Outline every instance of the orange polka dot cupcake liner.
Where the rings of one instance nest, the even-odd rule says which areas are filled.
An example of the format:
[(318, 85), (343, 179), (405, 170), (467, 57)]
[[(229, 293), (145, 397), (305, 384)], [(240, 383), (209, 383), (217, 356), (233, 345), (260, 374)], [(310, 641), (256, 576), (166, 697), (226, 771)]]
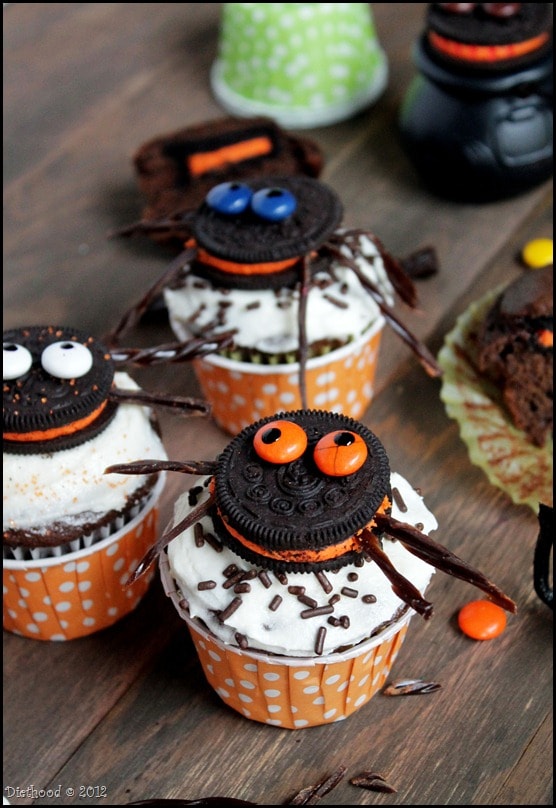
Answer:
[[(281, 411), (302, 408), (299, 384), (299, 363), (272, 365), (236, 361), (217, 355), (208, 355), (193, 361), (193, 366), (204, 396), (211, 406), (213, 418), (222, 429), (233, 436), (250, 424)], [(371, 329), (352, 342), (327, 354), (308, 360), (306, 372), (307, 404), (308, 409), (322, 409), (347, 415), (354, 418), (360, 418), (372, 400), (374, 393), (373, 387), (384, 321), (379, 317)]]
[(347, 718), (366, 704), (384, 685), (404, 640), (412, 613), (408, 610), (386, 630), (347, 651), (310, 658), (278, 656), (238, 648), (221, 642), (190, 616), (171, 576), (167, 556), (163, 553), (160, 560), (160, 572), (166, 593), (187, 625), (207, 681), (225, 704), (248, 719), (269, 725), (293, 730), (333, 723)]
[(154, 570), (127, 587), (126, 581), (141, 559), (156, 540), (158, 527), (158, 503), (164, 482), (162, 475), (147, 504), (134, 518), (118, 531), (84, 549), (54, 557), (32, 560), (3, 559), (3, 626), (5, 630), (24, 637), (48, 641), (62, 641), (81, 638), (111, 626), (136, 608), (148, 589), (154, 575)]

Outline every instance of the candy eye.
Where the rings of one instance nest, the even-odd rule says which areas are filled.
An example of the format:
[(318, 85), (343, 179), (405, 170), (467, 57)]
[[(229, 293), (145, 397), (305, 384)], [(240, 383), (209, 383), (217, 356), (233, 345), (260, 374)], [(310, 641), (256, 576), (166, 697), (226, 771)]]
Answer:
[(464, 15), (472, 13), (475, 8), (477, 4), (475, 3), (439, 3), (439, 7), (443, 9), (445, 12), (460, 15)]
[(254, 437), (253, 443), (255, 450), (261, 459), (277, 464), (292, 462), (302, 456), (307, 446), (308, 441), (305, 431), (298, 424), (285, 420), (277, 420), (266, 424), (259, 429)]
[(235, 215), (243, 213), (248, 207), (253, 195), (252, 191), (247, 185), (237, 182), (226, 182), (213, 187), (208, 193), (206, 197), (207, 204), (217, 212), (227, 215)]
[(44, 370), (52, 376), (63, 379), (68, 379), (81, 377), (87, 374), (93, 365), (93, 358), (91, 353), (88, 348), (79, 343), (70, 341), (62, 341), (49, 345), (43, 352), (41, 358), (41, 363)]
[(254, 193), (251, 202), (252, 210), (261, 218), (275, 222), (282, 221), (287, 218), (295, 211), (297, 204), (295, 197), (287, 190), (281, 188), (276, 187), (272, 188), (265, 188)]
[(361, 437), (355, 433), (344, 430), (337, 430), (322, 437), (315, 446), (314, 457), (317, 467), (328, 476), (346, 476), (354, 473), (362, 467), (368, 455), (367, 445)]
[(3, 380), (12, 380), (21, 377), (27, 373), (31, 367), (33, 362), (32, 355), (27, 348), (21, 345), (13, 343), (3, 343)]

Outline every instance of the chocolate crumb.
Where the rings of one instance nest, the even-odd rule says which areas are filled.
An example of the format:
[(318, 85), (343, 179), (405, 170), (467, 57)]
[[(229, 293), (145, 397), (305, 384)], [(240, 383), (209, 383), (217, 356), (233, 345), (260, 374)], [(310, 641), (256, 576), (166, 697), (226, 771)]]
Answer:
[(237, 644), (242, 650), (244, 650), (249, 647), (248, 646), (248, 641), (246, 636), (238, 632), (236, 632), (234, 636)]
[(194, 486), (189, 490), (188, 495), (188, 503), (190, 507), (197, 505), (199, 496), (203, 489), (201, 486)]
[(318, 655), (322, 655), (324, 647), (324, 643), (327, 631), (325, 626), (320, 626), (317, 632), (317, 636), (315, 644), (315, 653)]
[(424, 527), (424, 524), (421, 522), (417, 522), (415, 526), (417, 530), (422, 531), (423, 531)]
[(430, 277), (438, 273), (439, 269), (439, 264), (437, 254), (435, 248), (431, 246), (426, 246), (415, 251), (400, 260), (403, 269), (411, 279), (422, 279)]
[(370, 771), (365, 771), (351, 778), (349, 782), (355, 786), (373, 791), (384, 793), (397, 793), (397, 789), (390, 785), (382, 775), (378, 773)]
[(402, 680), (387, 685), (382, 691), (383, 695), (390, 696), (425, 694), (435, 692), (441, 688), (440, 683), (429, 682), (425, 682), (421, 680)]
[(392, 495), (396, 505), (402, 513), (406, 513), (408, 509), (406, 504), (398, 488), (394, 487), (392, 489)]
[(332, 591), (333, 588), (331, 584), (324, 573), (324, 572), (320, 571), (315, 573), (316, 578), (326, 594)]
[(357, 598), (358, 594), (358, 591), (350, 587), (344, 586), (341, 590), (341, 594), (342, 594), (347, 597), (353, 598)]
[(282, 602), (282, 598), (280, 595), (276, 595), (272, 600), (268, 608), (272, 611), (276, 611)]
[(182, 598), (178, 603), (179, 607), (184, 610), (188, 610), (189, 608), (189, 604), (187, 600), (188, 599)]

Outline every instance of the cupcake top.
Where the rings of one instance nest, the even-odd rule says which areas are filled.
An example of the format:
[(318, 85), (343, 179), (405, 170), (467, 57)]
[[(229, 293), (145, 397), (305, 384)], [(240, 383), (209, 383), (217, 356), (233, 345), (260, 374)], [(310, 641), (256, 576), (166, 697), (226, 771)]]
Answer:
[[(128, 461), (139, 455), (152, 458), (165, 456), (157, 421), (150, 405), (166, 405), (196, 414), (208, 415), (209, 409), (205, 402), (194, 399), (179, 399), (144, 392), (125, 372), (116, 369), (126, 363), (141, 365), (185, 360), (203, 351), (205, 343), (174, 344), (147, 349), (122, 348), (112, 352), (99, 340), (77, 329), (49, 325), (10, 329), (3, 333), (3, 460), (4, 487), (3, 534), (5, 543), (14, 546), (57, 546), (79, 537), (83, 531), (110, 524), (114, 518), (144, 500), (156, 482), (154, 474), (108, 479), (102, 472), (109, 463)], [(212, 350), (217, 343), (207, 343)]]
[(428, 6), (425, 37), (428, 51), (435, 59), (458, 70), (494, 72), (518, 68), (541, 58), (550, 51), (552, 44), (552, 3), (435, 3)]
[[(314, 617), (334, 625), (355, 628), (344, 636), (347, 643), (357, 642), (411, 608), (428, 620), (433, 608), (422, 593), (435, 567), (481, 588), (506, 610), (516, 611), (515, 604), (487, 578), (426, 535), (438, 525), (420, 497), (402, 477), (391, 474), (385, 450), (377, 437), (362, 423), (338, 413), (303, 409), (278, 414), (250, 425), (235, 437), (215, 462), (136, 463), (111, 466), (106, 473), (135, 473), (170, 470), (209, 477), (177, 501), (173, 525), (159, 537), (130, 578), (133, 583), (167, 546), (170, 567), (192, 616), (197, 616), (195, 603), (199, 604), (201, 618), (220, 636), (243, 647), (254, 641), (255, 647), (298, 656), (338, 648), (338, 632), (325, 640), (327, 626), (314, 621), (294, 632), (289, 618), (281, 626), (283, 645), (269, 635), (270, 616), (255, 608), (242, 609), (243, 595), (256, 592), (272, 613), (287, 599), (291, 604), (280, 613), (303, 622)], [(375, 605), (376, 623), (368, 613), (369, 604)], [(334, 608), (340, 599), (349, 616)]]

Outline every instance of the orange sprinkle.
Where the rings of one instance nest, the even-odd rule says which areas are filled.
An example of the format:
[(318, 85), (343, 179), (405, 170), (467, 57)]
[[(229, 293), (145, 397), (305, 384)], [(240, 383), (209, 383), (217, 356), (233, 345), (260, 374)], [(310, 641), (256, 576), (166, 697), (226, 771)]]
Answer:
[(458, 615), (458, 625), (462, 632), (473, 639), (480, 640), (488, 640), (493, 639), (501, 634), (505, 630), (507, 620), (505, 611), (500, 607), (494, 603), (488, 600), (475, 600), (462, 607)]

